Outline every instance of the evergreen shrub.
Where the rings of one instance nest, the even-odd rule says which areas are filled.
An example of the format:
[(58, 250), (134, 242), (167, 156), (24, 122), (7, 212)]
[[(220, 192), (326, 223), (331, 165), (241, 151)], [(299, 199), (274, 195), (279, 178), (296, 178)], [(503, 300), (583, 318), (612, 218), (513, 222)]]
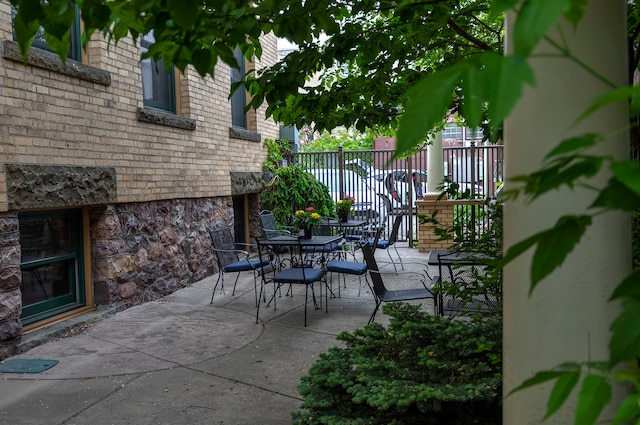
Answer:
[(304, 399), (301, 410), (292, 414), (294, 425), (332, 424), (355, 425), (383, 425), (436, 424), (459, 425), (479, 424), (488, 425), (501, 424), (501, 318), (480, 321), (451, 320), (420, 311), (420, 306), (404, 303), (387, 303), (382, 309), (390, 318), (389, 326), (373, 323), (351, 333), (343, 332), (336, 338), (344, 343), (342, 347), (333, 347), (321, 355), (301, 381), (299, 390)]

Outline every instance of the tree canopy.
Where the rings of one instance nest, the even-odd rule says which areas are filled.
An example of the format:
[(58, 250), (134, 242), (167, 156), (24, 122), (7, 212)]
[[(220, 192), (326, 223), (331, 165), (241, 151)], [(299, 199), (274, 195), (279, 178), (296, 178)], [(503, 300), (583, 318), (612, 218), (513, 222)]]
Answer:
[[(272, 33), (300, 47), (274, 66), (248, 76), (245, 84), (251, 95), (251, 106), (257, 109), (265, 100), (268, 104), (267, 115), (285, 125), (301, 126), (314, 121), (316, 130), (355, 126), (361, 131), (372, 128), (394, 128), (403, 109), (403, 93), (421, 77), (481, 52), (502, 50), (502, 16), (488, 14), (489, 0), (351, 0), (298, 2), (289, 0), (258, 0), (251, 3), (232, 0), (212, 2), (198, 0), (77, 0), (83, 23), (83, 46), (95, 31), (103, 32), (112, 43), (131, 36), (135, 42), (140, 36), (153, 30), (155, 42), (142, 57), (151, 57), (184, 71), (190, 64), (202, 75), (211, 75), (218, 59), (236, 67), (233, 51), (238, 45), (247, 58), (261, 56), (260, 34)], [(63, 59), (69, 49), (69, 33), (75, 14), (72, 0), (10, 0), (19, 10), (13, 23), (24, 57), (36, 32), (42, 27), (49, 44)], [(309, 82), (317, 77), (319, 82), (312, 86)]]

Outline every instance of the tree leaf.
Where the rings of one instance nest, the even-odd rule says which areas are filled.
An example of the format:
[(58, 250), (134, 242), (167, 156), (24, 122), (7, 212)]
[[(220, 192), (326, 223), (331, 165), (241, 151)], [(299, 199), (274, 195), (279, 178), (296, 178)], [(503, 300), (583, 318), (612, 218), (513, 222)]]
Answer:
[(192, 55), (191, 61), (197, 72), (203, 77), (213, 72), (213, 57), (210, 49), (205, 48), (203, 49), (195, 50)]
[(637, 194), (640, 194), (640, 162), (636, 161), (624, 161), (620, 162), (616, 162), (611, 165), (611, 169), (615, 177), (622, 183)]
[(545, 160), (551, 159), (551, 158), (571, 152), (594, 146), (597, 142), (599, 135), (593, 134), (587, 134), (575, 137), (563, 140), (560, 144), (553, 149), (545, 156)]
[(185, 29), (189, 29), (193, 28), (199, 17), (200, 13), (201, 2), (197, 0), (167, 0), (167, 8), (176, 24)]
[(15, 33), (16, 41), (18, 42), (24, 64), (27, 64), (28, 52), (39, 28), (39, 24), (38, 20), (32, 21), (25, 25), (25, 20), (22, 19), (22, 12), (19, 10), (13, 21), (13, 28)]
[(497, 17), (501, 15), (508, 10), (513, 8), (519, 3), (523, 0), (494, 0), (491, 4), (491, 17), (493, 18)]
[(499, 262), (497, 267), (502, 268), (507, 264), (515, 259), (539, 242), (542, 237), (544, 232), (540, 232), (542, 233), (535, 234), (526, 239), (515, 244), (509, 247), (503, 256), (502, 260)]
[(634, 419), (637, 419), (640, 414), (640, 394), (631, 394), (622, 401), (616, 412), (615, 416), (613, 420), (612, 425), (616, 425), (622, 423), (626, 423)]
[(640, 269), (635, 269), (616, 287), (612, 295), (608, 301), (612, 301), (618, 299), (636, 297), (640, 297)]
[(568, 11), (570, 7), (570, 0), (526, 0), (518, 14), (517, 19), (514, 25), (514, 32), (513, 36), (515, 53), (525, 57), (530, 55), (532, 51), (542, 38), (557, 21), (561, 14)]
[(564, 216), (559, 219), (554, 227), (546, 231), (542, 232), (534, 254), (531, 266), (531, 284), (530, 293), (534, 290), (537, 284), (551, 273), (562, 264), (567, 256), (574, 248), (580, 240), (585, 231), (587, 226), (591, 224), (592, 220), (591, 216), (584, 215), (582, 216)]
[(407, 101), (405, 111), (400, 119), (397, 137), (397, 148), (394, 156), (398, 156), (410, 150), (419, 143), (425, 140), (427, 134), (435, 124), (441, 122), (451, 101), (451, 96), (454, 89), (460, 81), (462, 74), (467, 63), (465, 62), (450, 67), (426, 77), (412, 87), (406, 94)]
[(593, 177), (602, 167), (603, 159), (600, 157), (586, 156), (576, 157), (564, 166), (558, 167), (539, 174), (540, 180), (538, 184), (537, 190), (533, 195), (537, 197), (553, 189), (566, 185), (572, 188), (575, 181), (583, 177)]
[(600, 415), (605, 405), (609, 403), (611, 399), (612, 390), (610, 385), (604, 377), (597, 375), (590, 374), (585, 377), (580, 390), (577, 401), (575, 423), (577, 425), (591, 425), (595, 423)]
[(565, 18), (572, 24), (575, 28), (582, 18), (585, 12), (586, 7), (588, 2), (587, 0), (570, 0), (570, 7), (568, 11), (564, 13)]
[(485, 97), (484, 95), (482, 83), (480, 80), (478, 70), (476, 66), (469, 66), (464, 69), (462, 76), (463, 81), (462, 88), (461, 112), (465, 119), (468, 126), (472, 128), (480, 127), (482, 118), (482, 109)]
[(640, 326), (637, 325), (640, 323), (640, 300), (633, 298), (628, 298), (623, 300), (622, 305), (623, 311), (617, 318), (611, 326), (612, 336), (609, 342), (610, 359), (612, 366), (622, 362), (634, 359), (640, 356)]
[[(621, 112), (623, 112), (627, 110), (629, 106), (629, 101), (634, 101), (633, 105), (637, 104), (637, 100), (640, 95), (640, 86), (624, 86), (626, 87), (616, 88), (601, 95), (575, 120), (574, 125), (583, 120), (588, 116), (597, 111), (607, 106), (619, 104)], [(634, 112), (637, 114), (637, 110)]]
[(596, 200), (592, 204), (589, 208), (599, 207), (614, 210), (616, 209), (631, 212), (637, 210), (640, 203), (640, 195), (637, 193), (631, 190), (614, 177), (609, 180), (607, 185), (600, 193)]
[(558, 376), (550, 394), (547, 404), (547, 410), (543, 419), (543, 421), (555, 413), (565, 402), (575, 387), (580, 377), (580, 369), (572, 371), (567, 371)]
[(496, 53), (487, 53), (482, 56), (481, 84), (484, 88), (485, 100), (488, 104), (488, 113), (489, 125), (493, 133), (499, 128), (507, 115), (511, 112), (517, 101), (522, 95), (524, 84), (535, 85), (535, 75), (523, 56), (517, 55), (502, 56)]
[(570, 374), (575, 373), (580, 373), (580, 364), (572, 362), (567, 362), (557, 367), (562, 370), (542, 371), (538, 372), (532, 377), (526, 380), (507, 394), (507, 397), (516, 392), (531, 387), (556, 379), (568, 373)]

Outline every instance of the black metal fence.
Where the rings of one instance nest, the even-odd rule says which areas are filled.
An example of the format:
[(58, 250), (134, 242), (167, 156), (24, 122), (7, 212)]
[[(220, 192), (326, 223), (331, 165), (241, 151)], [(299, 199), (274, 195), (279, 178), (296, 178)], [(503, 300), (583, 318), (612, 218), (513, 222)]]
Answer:
[[(416, 240), (418, 225), (415, 204), (427, 191), (427, 149), (407, 158), (393, 159), (394, 150), (339, 151), (317, 152), (300, 152), (292, 154), (291, 161), (312, 174), (327, 186), (334, 202), (347, 196), (355, 198), (354, 210), (357, 218), (366, 218), (371, 224), (384, 224), (386, 229), (384, 237), (388, 239), (394, 215), (404, 213), (407, 217), (400, 229), (398, 240), (411, 243)], [(474, 198), (482, 198), (494, 196), (496, 190), (503, 179), (503, 150), (501, 145), (488, 146), (452, 147), (443, 148), (444, 176), (447, 181), (458, 183), (460, 192), (468, 191), (468, 195)], [(474, 229), (484, 228), (486, 224), (475, 222), (475, 217), (483, 217), (482, 214), (472, 214), (471, 220), (463, 220)]]

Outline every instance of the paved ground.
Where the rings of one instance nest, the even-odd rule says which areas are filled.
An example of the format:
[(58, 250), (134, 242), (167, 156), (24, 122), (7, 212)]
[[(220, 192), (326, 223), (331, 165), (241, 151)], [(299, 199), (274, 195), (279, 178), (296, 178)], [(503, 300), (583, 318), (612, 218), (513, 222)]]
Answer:
[[(252, 275), (244, 273), (239, 280), (235, 296), (231, 296), (231, 280), (227, 280), (226, 294), (216, 293), (213, 305), (208, 304), (216, 276), (210, 277), (161, 300), (134, 307), (92, 323), (101, 311), (83, 317), (87, 324), (81, 333), (43, 343), (49, 330), (39, 331), (24, 338), (24, 345), (37, 345), (28, 351), (12, 358), (59, 360), (58, 364), (46, 371), (34, 374), (0, 373), (0, 424), (61, 424), (137, 424), (209, 424), (291, 424), (291, 412), (297, 410), (302, 400), (297, 390), (300, 377), (305, 375), (320, 353), (337, 344), (335, 336), (343, 330), (351, 331), (365, 325), (374, 307), (373, 297), (363, 278), (361, 288), (357, 278), (349, 278), (339, 298), (329, 299), (329, 313), (308, 306), (308, 327), (303, 326), (304, 289), (295, 288), (293, 297), (277, 298), (277, 310), (263, 304), (260, 310), (260, 323), (255, 323), (255, 298)], [(421, 272), (426, 268), (427, 256), (414, 249), (401, 248), (401, 255), (409, 270)], [(405, 287), (419, 285), (416, 275), (386, 274), (386, 283)], [(376, 256), (380, 262), (389, 259), (384, 251), (377, 251)], [(393, 273), (393, 267), (387, 264), (381, 269)], [(384, 323), (386, 319), (380, 312), (376, 321)], [(432, 312), (432, 302), (426, 301), (425, 308)]]

